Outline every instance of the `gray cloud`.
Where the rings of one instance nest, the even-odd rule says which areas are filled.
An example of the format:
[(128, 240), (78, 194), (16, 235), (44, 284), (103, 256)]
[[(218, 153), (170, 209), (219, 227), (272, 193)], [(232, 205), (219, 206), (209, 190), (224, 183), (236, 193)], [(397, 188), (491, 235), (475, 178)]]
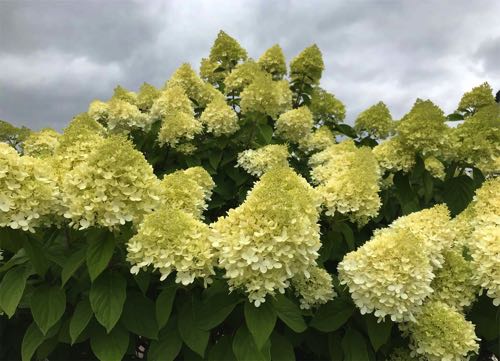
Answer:
[(93, 98), (108, 98), (117, 83), (136, 91), (143, 81), (160, 86), (181, 63), (188, 62), (197, 67), (200, 59), (208, 54), (212, 42), (219, 30), (223, 29), (238, 40), (255, 59), (268, 47), (279, 42), (289, 60), (310, 43), (317, 43), (323, 51), (326, 67), (322, 82), (323, 86), (334, 93), (346, 104), (350, 122), (363, 109), (380, 100), (388, 104), (396, 118), (407, 112), (416, 97), (430, 98), (449, 112), (454, 109), (462, 93), (484, 81), (489, 81), (494, 88), (500, 87), (500, 69), (496, 64), (500, 56), (500, 24), (497, 20), (500, 3), (493, 0), (461, 1), (289, 1), (271, 2), (263, 0), (217, 1), (88, 1), (0, 2), (0, 118), (35, 128), (50, 126), (60, 129), (76, 114), (85, 110)]

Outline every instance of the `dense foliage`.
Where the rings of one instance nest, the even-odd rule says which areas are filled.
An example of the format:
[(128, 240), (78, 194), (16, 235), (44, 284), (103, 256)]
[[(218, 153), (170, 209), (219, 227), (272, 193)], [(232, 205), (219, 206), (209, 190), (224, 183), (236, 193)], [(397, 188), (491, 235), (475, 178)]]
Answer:
[(220, 31), (208, 57), (202, 60), (199, 77), (188, 64), (182, 64), (160, 90), (146, 83), (135, 93), (118, 86), (109, 101), (92, 101), (87, 112), (76, 116), (61, 134), (49, 128), (34, 132), (0, 122), (0, 339), (0, 359), (99, 360), (139, 359), (156, 360), (448, 360), (485, 359), (499, 353), (500, 297), (500, 163), (500, 109), (487, 82), (464, 94), (455, 113), (446, 116), (432, 101), (419, 99), (402, 119), (395, 121), (385, 103), (379, 102), (358, 115), (354, 128), (344, 123), (345, 109), (341, 101), (318, 85), (325, 66), (319, 48), (314, 45), (302, 51), (287, 65), (281, 48), (275, 44), (256, 61), (231, 37)]

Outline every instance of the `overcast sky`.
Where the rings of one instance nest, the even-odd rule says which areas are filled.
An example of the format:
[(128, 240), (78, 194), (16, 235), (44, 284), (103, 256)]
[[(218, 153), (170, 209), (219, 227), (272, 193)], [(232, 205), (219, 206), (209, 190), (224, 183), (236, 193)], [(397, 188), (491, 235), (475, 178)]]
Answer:
[(38, 1), (28, 2), (0, 0), (0, 119), (38, 129), (49, 126), (60, 130), (76, 114), (86, 110), (89, 102), (95, 98), (108, 99), (117, 83), (136, 91), (144, 81), (160, 86), (182, 62), (189, 62), (198, 69), (200, 58), (206, 56), (218, 31), (222, 29), (240, 41), (252, 57), (257, 58), (266, 49), (276, 43), (280, 44), (289, 60), (305, 47), (317, 42), (323, 53), (326, 67), (321, 84), (346, 104), (350, 122), (363, 109), (381, 100), (387, 103), (396, 119), (400, 117), (410, 108), (416, 97), (431, 98), (447, 112), (454, 111), (462, 93), (487, 80), (496, 91), (500, 86), (500, 1), (493, 0), (407, 1), (272, 1), (260, 0), (238, 1), (90, 1)]

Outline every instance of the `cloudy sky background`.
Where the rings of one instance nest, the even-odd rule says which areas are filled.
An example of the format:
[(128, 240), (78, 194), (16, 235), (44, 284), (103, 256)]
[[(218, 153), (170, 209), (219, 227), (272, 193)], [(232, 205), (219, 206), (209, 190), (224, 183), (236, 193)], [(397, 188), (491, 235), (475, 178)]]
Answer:
[(493, 0), (407, 1), (269, 1), (263, 0), (233, 1), (62, 1), (12, 2), (0, 0), (0, 119), (37, 129), (49, 126), (60, 130), (76, 114), (86, 110), (89, 102), (96, 98), (108, 99), (117, 83), (136, 91), (144, 81), (160, 86), (182, 62), (189, 62), (198, 69), (200, 58), (206, 56), (218, 31), (222, 29), (240, 41), (252, 57), (258, 58), (263, 51), (276, 43), (280, 44), (289, 60), (307, 46), (317, 43), (322, 50), (326, 67), (321, 84), (346, 104), (348, 121), (352, 121), (360, 111), (382, 99), (388, 105), (396, 119), (401, 117), (418, 97), (432, 99), (448, 113), (454, 110), (462, 93), (487, 80), (496, 91), (500, 86), (500, 1)]

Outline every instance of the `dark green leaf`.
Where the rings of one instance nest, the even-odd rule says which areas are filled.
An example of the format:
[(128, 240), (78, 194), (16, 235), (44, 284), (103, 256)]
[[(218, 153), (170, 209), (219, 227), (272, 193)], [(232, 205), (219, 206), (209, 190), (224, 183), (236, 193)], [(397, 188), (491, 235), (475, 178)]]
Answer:
[(213, 167), (216, 171), (221, 160), (222, 156), (223, 153), (218, 151), (211, 151), (209, 154), (209, 162), (212, 167)]
[(209, 332), (201, 329), (197, 325), (194, 313), (195, 312), (192, 301), (190, 301), (185, 303), (179, 313), (178, 320), (178, 329), (182, 339), (188, 347), (202, 357), (204, 357), (205, 350), (207, 346), (209, 337)]
[(26, 255), (26, 251), (22, 248), (17, 252), (6, 262), (0, 267), (0, 273), (5, 272), (9, 270), (14, 266), (26, 263), (29, 259)]
[(86, 257), (86, 249), (84, 248), (77, 251), (70, 256), (66, 261), (63, 267), (61, 273), (61, 277), (62, 285), (63, 287), (66, 283), (84, 262)]
[(419, 204), (418, 199), (416, 193), (412, 188), (409, 182), (408, 175), (399, 172), (394, 175), (393, 181), (396, 188), (396, 195), (401, 205), (402, 210), (404, 215), (414, 212), (419, 210)]
[(330, 359), (335, 361), (338, 360), (343, 360), (344, 358), (343, 351), (341, 345), (341, 338), (340, 334), (338, 332), (334, 333), (329, 333), (328, 336), (328, 347), (329, 351)]
[(393, 323), (389, 319), (382, 322), (378, 322), (377, 318), (372, 315), (367, 315), (365, 319), (366, 319), (367, 329), (370, 340), (374, 350), (376, 351), (389, 340), (391, 333)]
[(336, 130), (337, 130), (343, 134), (351, 138), (357, 138), (357, 134), (355, 130), (350, 126), (346, 124), (336, 124), (335, 126)]
[(279, 294), (276, 299), (272, 301), (273, 305), (278, 317), (289, 327), (295, 332), (300, 333), (306, 330), (307, 326), (302, 316), (300, 308), (293, 302), (284, 296)]
[(115, 361), (122, 360), (128, 348), (129, 342), (129, 333), (121, 327), (117, 325), (111, 332), (107, 333), (102, 327), (98, 327), (92, 334), (90, 341), (91, 348), (95, 356), (101, 361)]
[(37, 325), (33, 322), (27, 329), (22, 341), (21, 350), (21, 355), (22, 361), (29, 361), (35, 353), (36, 349), (42, 344), (45, 338), (44, 334), (40, 331)]
[(294, 349), (292, 345), (288, 339), (279, 334), (275, 332), (271, 337), (271, 359), (274, 361), (295, 361), (295, 354)]
[(473, 170), (473, 177), (475, 184), (476, 188), (479, 188), (485, 180), (485, 178), (483, 174), (480, 169), (474, 167)]
[(232, 348), (235, 356), (238, 361), (263, 361), (270, 360), (270, 342), (268, 341), (266, 345), (261, 349), (258, 348), (255, 342), (253, 337), (247, 328), (246, 325), (242, 325), (238, 330), (233, 340)]
[(119, 319), (121, 315), (126, 296), (126, 281), (119, 273), (109, 272), (101, 275), (91, 286), (89, 297), (92, 308), (99, 323), (105, 327), (108, 333), (111, 331)]
[(230, 294), (224, 293), (215, 293), (202, 302), (198, 309), (196, 309), (196, 323), (199, 328), (205, 330), (210, 330), (223, 322), (232, 311), (239, 300), (238, 296), (234, 293)]
[(236, 359), (232, 349), (232, 339), (229, 335), (225, 335), (218, 339), (216, 344), (209, 350), (208, 357), (208, 361), (235, 361)]
[(346, 301), (341, 298), (335, 298), (334, 300), (327, 303), (323, 305), (318, 309), (313, 318), (310, 324), (310, 326), (315, 328), (323, 332), (331, 332), (336, 330), (342, 326), (351, 316), (354, 311), (354, 307), (351, 303)]
[(131, 332), (139, 336), (142, 336), (151, 339), (156, 339), (158, 335), (158, 325), (156, 319), (154, 302), (139, 292), (129, 292), (126, 299), (122, 316), (123, 325)]
[(134, 275), (134, 279), (139, 287), (143, 294), (146, 294), (147, 290), (148, 290), (151, 279), (151, 273), (145, 272), (139, 272), (138, 274)]
[(462, 114), (457, 113), (454, 113), (447, 115), (447, 121), (459, 121), (464, 120), (464, 118)]
[(158, 325), (160, 329), (164, 327), (167, 323), (169, 319), (171, 313), (172, 307), (177, 289), (177, 285), (173, 285), (164, 289), (159, 295), (156, 301), (155, 307), (156, 311), (156, 318)]
[(344, 336), (342, 340), (342, 347), (345, 357), (344, 361), (369, 361), (369, 357), (367, 348), (366, 341), (362, 334), (352, 328), (349, 328)]
[(91, 280), (94, 281), (101, 273), (107, 266), (113, 254), (114, 249), (115, 245), (113, 237), (96, 237), (90, 240), (89, 245), (86, 252), (87, 264), (88, 269)]
[(463, 211), (472, 200), (475, 190), (475, 184), (473, 179), (465, 175), (457, 177), (447, 180), (444, 184), (443, 198), (447, 205), (449, 209), (452, 216), (456, 215)]
[(5, 275), (0, 284), (0, 307), (11, 319), (22, 297), (26, 285), (26, 281), (30, 274), (29, 269), (23, 266), (10, 269)]
[(30, 259), (31, 263), (37, 274), (43, 277), (48, 269), (50, 264), (46, 257), (46, 254), (44, 250), (42, 245), (36, 240), (31, 238), (26, 238), (23, 245), (27, 255)]
[(335, 229), (336, 230), (341, 232), (349, 250), (352, 251), (355, 249), (355, 245), (354, 234), (351, 228), (345, 223), (336, 223), (334, 227)]
[(260, 124), (256, 127), (258, 128), (257, 138), (257, 142), (262, 145), (266, 145), (270, 143), (272, 139), (274, 129), (270, 125), (266, 124)]
[(252, 335), (258, 348), (261, 349), (269, 338), (275, 326), (277, 317), (275, 312), (271, 305), (267, 302), (264, 303), (258, 307), (256, 307), (247, 300), (244, 307), (244, 315), (248, 329)]
[(93, 316), (93, 312), (89, 301), (86, 297), (78, 303), (72, 316), (70, 321), (69, 328), (69, 332), (72, 345), (77, 340), (80, 335), (87, 326)]
[(158, 340), (152, 341), (149, 349), (147, 355), (147, 360), (158, 361), (173, 361), (179, 353), (181, 349), (182, 345), (182, 340), (180, 336), (176, 327), (167, 327), (160, 332)]
[(44, 335), (46, 334), (51, 327), (57, 323), (64, 313), (66, 306), (66, 296), (64, 290), (63, 290), (56, 286), (48, 286), (44, 285), (37, 288), (31, 297), (30, 307), (34, 320)]

